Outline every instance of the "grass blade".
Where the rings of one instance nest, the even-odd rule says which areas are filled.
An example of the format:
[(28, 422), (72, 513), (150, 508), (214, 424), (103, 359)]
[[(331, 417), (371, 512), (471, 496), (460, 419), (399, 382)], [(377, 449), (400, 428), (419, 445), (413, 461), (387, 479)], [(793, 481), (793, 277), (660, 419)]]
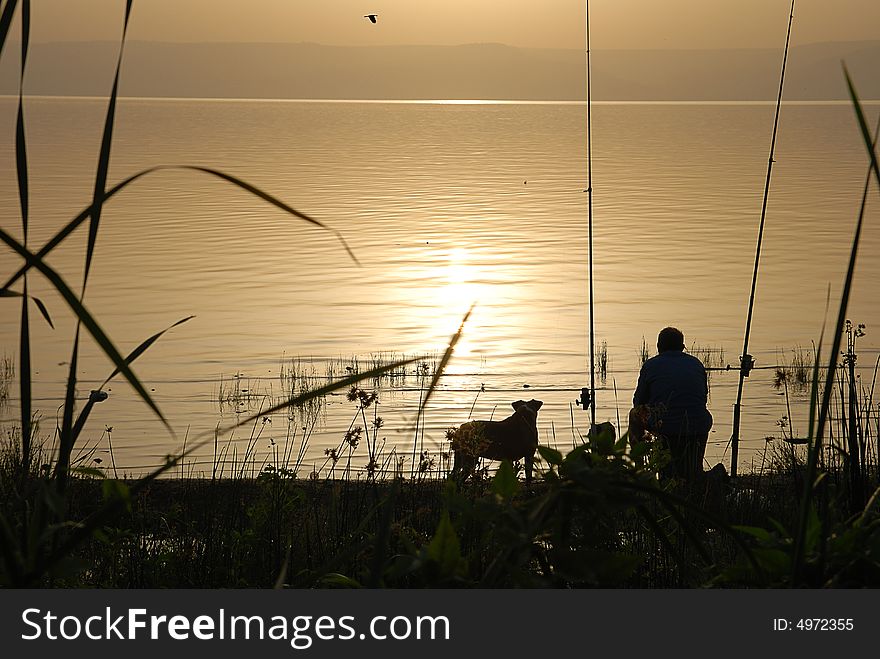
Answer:
[(22, 37), (21, 50), (21, 64), (16, 125), (16, 139), (15, 143), (16, 155), (16, 167), (20, 202), (22, 217), (23, 236), (24, 244), (27, 245), (29, 202), (27, 155), (26, 145), (23, 100), (23, 88), (29, 43), (30, 19), (30, 0), (23, 0), (21, 26)]
[(314, 225), (329, 231), (335, 235), (351, 258), (356, 264), (361, 265), (339, 231), (331, 228), (316, 220), (294, 209), (279, 199), (242, 180), (215, 169), (198, 166), (185, 165), (179, 167), (203, 172), (218, 177), (243, 189), (286, 212)]
[(52, 329), (55, 329), (47, 308), (42, 301), (38, 298), (30, 296), (31, 300), (34, 302), (41, 314)]
[(142, 384), (129, 367), (113, 343), (91, 314), (58, 273), (47, 264), (39, 257), (28, 250), (0, 227), (0, 240), (17, 252), (33, 267), (37, 268), (50, 282), (61, 295), (79, 320), (86, 328), (101, 348), (132, 386), (141, 398), (154, 412), (173, 436), (174, 432), (163, 415)]
[(70, 449), (65, 454), (64, 464), (59, 459), (55, 470), (56, 476), (62, 480), (66, 480), (66, 471), (69, 466), (69, 454), (80, 435), (95, 403), (104, 401), (107, 397), (106, 393), (99, 390), (95, 390), (91, 392), (86, 404), (81, 411), (72, 427), (72, 430), (69, 436)]
[(17, 0), (8, 0), (0, 15), (0, 55), (1, 55), (10, 29), (12, 20), (17, 4)]
[[(91, 217), (92, 211), (92, 205), (89, 205), (54, 236), (41, 248), (37, 254), (41, 258), (45, 257), (71, 233), (84, 222)], [(104, 194), (104, 201), (108, 200), (125, 187), (139, 178), (155, 170), (149, 169), (138, 173), (126, 179), (109, 190)], [(7, 280), (1, 290), (6, 290), (25, 274), (30, 266), (26, 264)]]
[(468, 320), (475, 306), (474, 302), (465, 314), (457, 331), (451, 338), (449, 343), (434, 373), (430, 384), (424, 398), (420, 398), (419, 406), (412, 427), (415, 433), (413, 444), (411, 471), (411, 475), (415, 475), (416, 459), (416, 454), (418, 446), (419, 430), (420, 421), (422, 421), (424, 412), (432, 395), (439, 383), (441, 377), (453, 354), (455, 346), (459, 340), (463, 332), (464, 326)]
[[(130, 14), (133, 0), (127, 0), (122, 35), (114, 80), (106, 114), (95, 180), (90, 217), (89, 231), (80, 301), (84, 299), (97, 238), (108, 172), (117, 97), (119, 76)], [(55, 472), (59, 491), (63, 491), (66, 485), (69, 458), (76, 438), (76, 427), (73, 420), (81, 320), (78, 320), (74, 336), (67, 380), (58, 458)], [(80, 416), (81, 420), (89, 413), (85, 411)]]
[[(68, 439), (70, 451), (74, 447), (95, 403), (101, 402), (107, 398), (107, 394), (102, 391), (108, 382), (120, 372), (117, 367), (97, 390), (92, 391), (86, 404), (73, 425)], [(164, 330), (152, 336), (143, 342), (125, 358), (125, 363), (130, 365), (154, 343), (169, 330), (182, 324), (195, 317), (190, 316), (175, 323)], [(55, 470), (60, 476), (67, 467), (67, 445), (64, 449), (64, 466)]]
[(20, 398), (21, 430), (21, 464), (22, 470), (21, 475), (22, 479), (26, 479), (29, 472), (29, 466), (31, 451), (32, 388), (29, 319), (27, 301), (27, 281), (25, 280), (22, 301), (19, 339), (20, 343), (19, 360), (20, 378), (19, 376)]
[[(32, 386), (28, 297), (28, 283), (26, 277), (23, 284), (19, 343), (21, 434), (21, 476), (23, 481), (28, 476), (31, 451)], [(30, 0), (24, 0), (22, 5), (21, 28), (21, 64), (15, 140), (16, 166), (24, 244), (27, 245), (29, 218), (29, 201), (27, 156), (23, 101), (23, 87), (29, 44), (30, 22)]]
[[(421, 358), (411, 358), (387, 364), (368, 371), (357, 373), (294, 397), (289, 398), (284, 402), (271, 407), (234, 424), (220, 429), (216, 432), (225, 433), (244, 425), (250, 424), (262, 417), (267, 416), (291, 407), (295, 407), (311, 400), (328, 394), (343, 388), (349, 387), (366, 379), (378, 377), (389, 371), (417, 362)], [(215, 431), (210, 431), (212, 438)]]
[(455, 347), (463, 333), (464, 327), (468, 321), (477, 303), (473, 303), (469, 309), (465, 314), (456, 333), (452, 336), (448, 345), (436, 369), (426, 395), (421, 404), (418, 411), (417, 420), (426, 408), (431, 397), (439, 382), (441, 376), (452, 357)]
[(5, 289), (0, 289), (0, 297), (5, 297), (26, 298), (31, 300), (37, 307), (43, 317), (51, 328), (55, 329), (53, 322), (47, 308), (40, 298), (21, 292), (18, 292)]
[[(129, 365), (134, 361), (150, 347), (163, 335), (170, 330), (189, 321), (196, 316), (192, 315), (178, 321), (167, 328), (153, 335), (144, 341), (125, 358), (125, 363)], [(119, 373), (119, 369), (117, 367), (105, 380), (98, 389), (103, 389), (103, 387)]]
[[(795, 555), (793, 563), (793, 586), (801, 584), (805, 559), (805, 545), (815, 479), (816, 465), (828, 416), (835, 375), (847, 310), (864, 219), (864, 203), (860, 210), (854, 234), (835, 327), (823, 392), (816, 425), (813, 449), (811, 453), (804, 485), (805, 489), (799, 512), (799, 520), (795, 542)], [(869, 173), (873, 172), (880, 187), (880, 172), (875, 151), (876, 138), (872, 139), (859, 99), (845, 64), (843, 70), (863, 140), (870, 158)]]
[[(339, 231), (293, 208), (276, 197), (239, 178), (218, 170), (206, 167), (190, 165), (159, 165), (139, 172), (127, 178), (106, 191), (103, 196), (104, 203), (142, 177), (156, 172), (170, 170), (184, 170), (200, 172), (219, 178), (255, 195), (287, 213), (334, 234), (354, 262), (360, 266), (360, 263)], [(90, 218), (93, 212), (94, 205), (89, 205), (52, 237), (37, 253), (40, 258), (45, 257), (77, 228)], [(30, 266), (26, 264), (7, 280), (1, 290), (8, 289), (25, 273)]]
[(133, 0), (127, 0), (123, 26), (123, 31), (114, 79), (105, 120), (94, 187), (92, 206), (83, 282), (83, 294), (85, 290), (93, 256), (101, 217), (108, 173), (117, 100), (119, 79), (126, 37)]
[[(843, 65), (844, 72), (848, 88), (863, 140), (868, 153), (870, 164), (870, 169), (874, 174), (880, 188), (880, 169), (875, 148), (876, 144), (876, 137), (872, 140), (871, 135), (859, 98), (847, 69), (845, 65)], [(862, 227), (859, 223), (858, 230)]]

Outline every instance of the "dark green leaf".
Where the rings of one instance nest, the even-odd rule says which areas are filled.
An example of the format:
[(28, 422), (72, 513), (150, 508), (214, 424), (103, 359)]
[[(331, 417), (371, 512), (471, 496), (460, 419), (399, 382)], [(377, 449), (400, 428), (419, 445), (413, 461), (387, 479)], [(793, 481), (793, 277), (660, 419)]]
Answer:
[(821, 535), (822, 529), (822, 525), (817, 512), (815, 506), (811, 505), (806, 532), (804, 548), (806, 552), (814, 551), (818, 545)]
[(785, 528), (783, 524), (774, 518), (768, 518), (769, 523), (773, 526), (782, 538), (788, 539), (792, 538), (790, 532)]
[(772, 548), (757, 548), (752, 551), (755, 557), (763, 569), (771, 574), (779, 575), (783, 575), (789, 572), (791, 568), (791, 557), (783, 550)]
[(453, 576), (459, 571), (462, 560), (459, 541), (450, 519), (448, 511), (444, 511), (433, 538), (428, 546), (427, 555), (429, 559), (437, 563), (442, 574), (446, 576)]
[(320, 578), (320, 583), (324, 586), (342, 588), (359, 589), (363, 586), (357, 581), (345, 575), (337, 573), (329, 573)]
[(650, 452), (651, 446), (648, 442), (644, 441), (640, 441), (635, 444), (631, 448), (630, 454), (633, 460), (638, 460), (647, 456)]
[(102, 494), (105, 501), (119, 500), (126, 504), (130, 508), (131, 500), (131, 492), (129, 487), (122, 481), (108, 478), (103, 481), (102, 486)]
[(54, 578), (72, 578), (94, 566), (85, 559), (75, 556), (65, 556), (62, 560), (55, 564), (50, 572)]
[(512, 498), (517, 492), (519, 485), (515, 472), (510, 461), (504, 459), (501, 463), (491, 483), (491, 489), (493, 493), (505, 500)]
[(544, 446), (538, 446), (538, 451), (542, 458), (549, 464), (555, 466), (561, 465), (563, 461), (563, 457), (561, 452), (552, 448)]
[(752, 536), (764, 543), (771, 543), (774, 537), (765, 529), (758, 527), (750, 526), (734, 525), (732, 528), (736, 530)]
[(614, 451), (614, 438), (613, 433), (604, 429), (601, 432), (591, 438), (591, 446), (594, 451), (600, 455), (605, 456), (610, 456)]

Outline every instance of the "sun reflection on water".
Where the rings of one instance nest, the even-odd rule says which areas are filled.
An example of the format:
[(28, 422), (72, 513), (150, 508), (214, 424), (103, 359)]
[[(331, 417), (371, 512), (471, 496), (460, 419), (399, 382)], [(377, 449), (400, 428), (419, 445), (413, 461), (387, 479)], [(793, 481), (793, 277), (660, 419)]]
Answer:
[[(478, 373), (484, 364), (498, 354), (510, 354), (516, 348), (497, 329), (511, 324), (511, 319), (505, 317), (505, 312), (513, 307), (515, 279), (509, 267), (486, 247), (467, 245), (432, 246), (431, 251), (426, 253), (417, 265), (409, 264), (400, 268), (399, 280), (408, 284), (398, 291), (398, 301), (410, 311), (409, 325), (423, 328), (425, 344), (433, 343), (440, 352), (444, 350), (450, 337), (457, 332), (468, 309), (473, 307), (473, 311), (455, 348), (454, 357), (446, 371), (450, 373)], [(425, 322), (425, 315), (430, 316), (430, 322)]]
[(482, 271), (483, 267), (474, 257), (471, 250), (466, 247), (457, 246), (450, 248), (434, 268), (436, 272), (435, 280), (437, 285), (433, 292), (435, 305), (444, 311), (444, 323), (450, 335), (457, 331), (464, 314), (473, 306), (474, 310), (455, 348), (456, 359), (470, 363), (480, 348), (476, 339), (480, 327), (492, 326), (491, 319), (487, 318), (486, 308), (480, 306), (480, 301), (488, 299), (492, 285)]

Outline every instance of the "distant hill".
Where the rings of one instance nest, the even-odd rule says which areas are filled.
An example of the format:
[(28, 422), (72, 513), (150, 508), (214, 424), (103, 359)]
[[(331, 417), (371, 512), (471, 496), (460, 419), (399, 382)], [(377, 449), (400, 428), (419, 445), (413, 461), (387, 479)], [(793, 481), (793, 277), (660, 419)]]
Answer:
[[(438, 98), (548, 100), (584, 100), (585, 55), (580, 50), (526, 49), (499, 45), (344, 47), (313, 44), (215, 43), (192, 44), (131, 41), (127, 44), (120, 91), (125, 96), (174, 97), (376, 99), (433, 99)], [(741, 49), (733, 50), (594, 50), (592, 57), (594, 99), (601, 100), (775, 100), (782, 49)], [(880, 41), (819, 43), (792, 48), (784, 96), (791, 100), (827, 100), (848, 98), (839, 62), (845, 59), (863, 98), (880, 99)], [(48, 95), (106, 95), (109, 90), (119, 44), (109, 42), (33, 44), (29, 55), (26, 93)], [(0, 66), (0, 94), (17, 92), (18, 59), (16, 43), (7, 43)]]

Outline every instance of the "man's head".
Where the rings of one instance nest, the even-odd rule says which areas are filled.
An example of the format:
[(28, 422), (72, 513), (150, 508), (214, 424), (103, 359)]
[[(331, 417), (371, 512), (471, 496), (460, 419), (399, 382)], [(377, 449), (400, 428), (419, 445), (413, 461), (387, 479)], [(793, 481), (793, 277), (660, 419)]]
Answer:
[(683, 334), (679, 329), (672, 327), (666, 327), (659, 332), (657, 342), (657, 348), (659, 353), (670, 351), (683, 351), (685, 347)]

